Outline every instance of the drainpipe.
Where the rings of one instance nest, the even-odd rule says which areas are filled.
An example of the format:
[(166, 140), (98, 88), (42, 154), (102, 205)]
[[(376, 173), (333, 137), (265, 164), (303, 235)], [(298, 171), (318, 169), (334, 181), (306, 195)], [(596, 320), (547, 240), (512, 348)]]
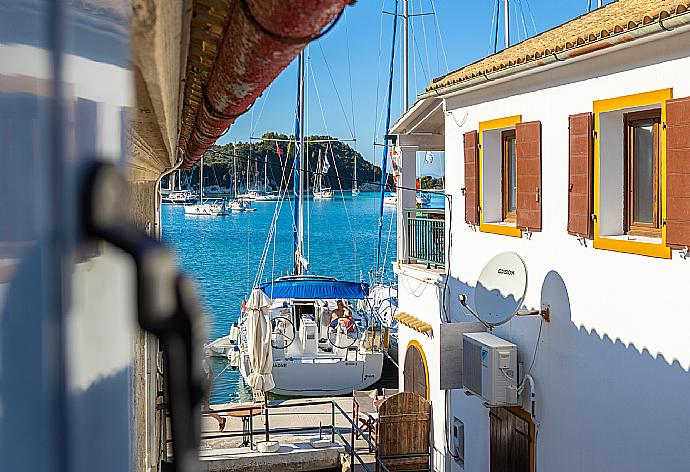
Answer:
[(203, 99), (197, 110), (194, 126), (185, 147), (184, 166), (189, 168), (219, 138), (240, 115), (247, 111), (265, 89), (308, 43), (318, 38), (333, 26), (348, 4), (352, 4), (355, 0), (234, 0), (219, 46), (216, 59), (202, 92)]
[(571, 45), (564, 51), (556, 52), (533, 59), (528, 62), (514, 65), (495, 72), (486, 73), (440, 89), (424, 92), (418, 96), (418, 100), (439, 96), (448, 97), (459, 94), (465, 90), (498, 80), (510, 78), (514, 76), (532, 73), (544, 66), (552, 65), (557, 66), (573, 59), (578, 59), (591, 53), (597, 53), (612, 47), (623, 47), (636, 40), (645, 39), (658, 34), (672, 34), (684, 32), (690, 29), (690, 9), (681, 14), (655, 21), (626, 32), (616, 33), (592, 42), (579, 44), (567, 43)]

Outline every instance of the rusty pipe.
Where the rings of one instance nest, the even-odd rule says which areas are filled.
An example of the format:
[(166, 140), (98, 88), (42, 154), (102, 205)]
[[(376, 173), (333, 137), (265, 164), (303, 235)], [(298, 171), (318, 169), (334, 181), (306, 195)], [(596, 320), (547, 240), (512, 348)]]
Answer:
[(188, 167), (200, 159), (201, 155), (224, 133), (241, 114), (247, 111), (264, 90), (289, 64), (309, 42), (315, 39), (329, 23), (333, 22), (353, 0), (234, 0), (229, 15), (219, 47), (217, 56), (203, 91), (203, 100), (197, 111), (194, 124), (185, 148), (184, 165)]

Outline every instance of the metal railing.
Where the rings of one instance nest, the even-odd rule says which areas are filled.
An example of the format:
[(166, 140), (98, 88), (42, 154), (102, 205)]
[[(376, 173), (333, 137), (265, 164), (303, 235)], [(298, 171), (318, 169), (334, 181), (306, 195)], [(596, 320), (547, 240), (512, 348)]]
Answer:
[[(336, 443), (336, 436), (349, 455), (351, 467), (355, 465), (355, 459), (365, 472), (391, 472), (389, 468), (385, 465), (384, 460), (426, 457), (431, 461), (431, 452), (407, 454), (391, 456), (381, 456), (378, 446), (371, 436), (371, 431), (364, 431), (357, 423), (357, 418), (353, 418), (334, 400), (319, 400), (315, 401), (293, 402), (287, 404), (269, 402), (267, 412), (270, 420), (270, 411), (305, 406), (331, 405), (330, 418), (330, 425), (273, 428), (269, 428), (268, 434), (284, 434), (329, 431), (332, 443)], [(211, 410), (215, 413), (224, 413), (245, 411), (249, 413), (247, 421), (243, 426), (243, 432), (229, 431), (201, 435), (201, 439), (213, 439), (237, 437), (242, 437), (248, 439), (249, 447), (254, 450), (256, 436), (262, 437), (268, 432), (263, 428), (255, 431), (252, 411), (263, 410), (264, 405), (259, 403), (251, 405)], [(355, 443), (357, 437), (361, 438), (366, 444), (369, 452), (374, 452), (374, 464), (368, 464), (365, 459), (358, 453)], [(345, 426), (344, 430), (336, 426), (336, 413), (340, 414), (350, 425), (349, 432)], [(367, 415), (371, 423), (376, 420), (371, 415)], [(203, 411), (202, 414), (207, 415), (212, 411)], [(427, 471), (431, 469), (425, 468), (418, 471)], [(350, 435), (350, 440), (346, 439), (346, 435)], [(370, 469), (370, 465), (374, 465), (374, 470)]]
[(411, 209), (407, 211), (407, 238), (405, 249), (405, 258), (408, 263), (415, 262), (419, 262), (426, 263), (428, 267), (441, 268), (445, 268), (445, 218), (444, 211), (440, 209)]

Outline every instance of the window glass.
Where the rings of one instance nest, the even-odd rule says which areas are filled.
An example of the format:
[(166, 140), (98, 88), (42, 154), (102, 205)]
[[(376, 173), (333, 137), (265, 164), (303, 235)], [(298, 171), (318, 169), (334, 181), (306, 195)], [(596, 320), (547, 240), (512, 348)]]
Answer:
[(515, 129), (503, 131), (502, 136), (502, 204), (503, 221), (508, 222), (514, 222), (516, 215), (517, 188), (516, 181), (516, 140)]
[(652, 121), (633, 123), (632, 128), (633, 137), (632, 142), (632, 175), (633, 181), (632, 204), (633, 222), (649, 224), (656, 224), (654, 208), (655, 200), (655, 174), (654, 170), (655, 160), (655, 148), (654, 125)]

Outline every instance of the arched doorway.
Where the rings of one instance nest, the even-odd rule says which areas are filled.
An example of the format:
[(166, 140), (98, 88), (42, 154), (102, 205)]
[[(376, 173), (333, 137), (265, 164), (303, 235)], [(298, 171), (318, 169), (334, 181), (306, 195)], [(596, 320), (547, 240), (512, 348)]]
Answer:
[(416, 341), (411, 341), (408, 345), (405, 355), (404, 367), (403, 371), (404, 379), (404, 392), (412, 392), (417, 394), (428, 400), (429, 396), (428, 385), (428, 370), (426, 358), (420, 344)]

